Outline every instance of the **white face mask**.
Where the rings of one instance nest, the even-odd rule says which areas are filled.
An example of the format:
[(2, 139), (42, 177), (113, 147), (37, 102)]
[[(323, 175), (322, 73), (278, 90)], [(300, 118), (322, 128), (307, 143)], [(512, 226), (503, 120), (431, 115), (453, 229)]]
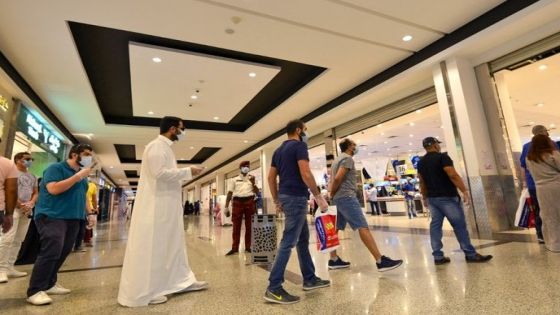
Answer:
[(250, 171), (250, 168), (248, 167), (242, 167), (241, 169), (241, 173), (246, 174)]
[(184, 139), (186, 135), (186, 131), (185, 130), (181, 130), (181, 133), (177, 135), (178, 141), (180, 141)]
[(83, 156), (80, 161), (79, 164), (83, 167), (85, 168), (91, 166), (93, 162), (93, 157), (91, 156)]

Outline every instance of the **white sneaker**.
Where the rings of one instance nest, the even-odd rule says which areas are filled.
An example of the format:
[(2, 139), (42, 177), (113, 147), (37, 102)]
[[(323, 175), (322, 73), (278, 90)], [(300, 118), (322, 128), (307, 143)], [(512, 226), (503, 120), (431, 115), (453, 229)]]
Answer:
[(54, 285), (54, 286), (46, 291), (47, 294), (56, 295), (63, 295), (68, 294), (72, 291), (57, 284)]
[(6, 272), (0, 272), (0, 283), (7, 283), (8, 281), (8, 277)]
[(28, 273), (27, 272), (23, 272), (13, 269), (12, 269), (8, 271), (7, 276), (11, 278), (15, 278), (24, 277), (28, 275)]
[(49, 297), (45, 291), (39, 291), (39, 292), (30, 297), (27, 298), (27, 302), (34, 305), (44, 305), (52, 303), (53, 300)]
[(157, 297), (153, 299), (149, 302), (150, 305), (154, 305), (166, 303), (168, 299), (167, 298), (165, 295), (163, 296)]
[(204, 290), (209, 288), (209, 284), (207, 282), (203, 281), (197, 281), (193, 283), (193, 284), (186, 288), (181, 290), (178, 292), (176, 293), (182, 293), (196, 291)]

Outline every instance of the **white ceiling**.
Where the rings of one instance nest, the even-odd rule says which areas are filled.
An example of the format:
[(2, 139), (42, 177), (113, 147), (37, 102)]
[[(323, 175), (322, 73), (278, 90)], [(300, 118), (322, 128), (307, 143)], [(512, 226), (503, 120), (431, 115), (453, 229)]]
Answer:
[[(139, 165), (119, 164), (113, 143), (135, 144), (138, 151), (158, 134), (157, 128), (148, 127), (105, 125), (66, 22), (74, 21), (119, 29), (320, 66), (329, 69), (243, 133), (189, 130), (187, 140), (174, 146), (177, 157), (190, 157), (202, 146), (223, 148), (204, 164), (210, 168), (231, 157), (283, 127), (288, 120), (301, 117), (339, 95), (483, 13), (503, 1), (422, 0), (410, 1), (311, 0), (307, 1), (207, 0), (173, 0), (163, 5), (143, 0), (79, 2), (70, 0), (42, 1), (23, 0), (17, 1), (0, 0), (0, 49), (68, 129), (76, 135), (94, 134), (90, 138), (79, 136), (82, 141), (91, 142), (107, 173), (116, 180), (126, 181), (123, 169), (138, 169)], [(312, 135), (432, 85), (431, 66), (450, 52), (444, 52), (361, 95), (307, 124)], [(482, 44), (470, 42), (461, 47), (473, 55), (480, 54), (531, 30), (527, 25), (534, 27), (556, 20), (560, 11), (554, 0), (542, 0), (531, 13), (492, 27), (492, 41), (477, 37)], [(179, 99), (186, 97), (190, 88), (161, 91), (171, 81), (167, 79), (146, 86), (146, 95), (137, 100), (154, 99), (160, 93), (168, 93)], [(215, 109), (211, 108), (211, 113), (202, 112), (191, 114), (214, 118)], [(413, 41), (401, 41), (403, 35), (413, 35)], [(147, 107), (134, 103), (139, 112), (146, 111)], [(248, 156), (251, 160), (259, 156), (256, 152)], [(218, 80), (221, 74), (217, 74), (211, 81)], [(234, 30), (233, 34), (225, 33), (226, 29)], [(223, 119), (233, 114), (224, 112)], [(138, 70), (137, 63), (133, 61), (133, 68)], [(455, 48), (453, 54), (462, 53)], [(269, 146), (278, 144), (276, 139)], [(177, 72), (177, 77), (186, 74)]]
[[(197, 54), (134, 43), (129, 43), (133, 112), (135, 116), (154, 117), (173, 116), (186, 117), (190, 120), (221, 122), (228, 122), (261, 90), (269, 83), (281, 69), (276, 67), (253, 64), (222, 58), (218, 58), (206, 55)], [(154, 62), (152, 58), (159, 58), (160, 62)], [(254, 73), (254, 78), (248, 75)]]

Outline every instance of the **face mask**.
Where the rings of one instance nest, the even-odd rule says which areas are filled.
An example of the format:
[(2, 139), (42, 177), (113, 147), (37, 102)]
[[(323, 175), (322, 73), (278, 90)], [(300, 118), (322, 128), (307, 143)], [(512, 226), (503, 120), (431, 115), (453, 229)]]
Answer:
[(32, 161), (30, 160), (24, 160), (23, 163), (26, 168), (30, 168), (32, 165)]
[(91, 165), (93, 161), (93, 157), (91, 156), (82, 156), (78, 162), (83, 168), (87, 167), (91, 166)]
[(248, 167), (242, 167), (241, 169), (241, 173), (246, 174), (250, 171), (250, 168)]
[(186, 135), (186, 131), (185, 130), (181, 130), (181, 133), (177, 135), (177, 140), (180, 141), (184, 139)]
[(305, 132), (301, 132), (303, 133), (300, 133), (299, 138), (300, 136), (300, 141), (301, 141), (307, 144), (308, 140), (308, 137)]
[(359, 151), (359, 148), (356, 146), (353, 151), (353, 155), (357, 155)]

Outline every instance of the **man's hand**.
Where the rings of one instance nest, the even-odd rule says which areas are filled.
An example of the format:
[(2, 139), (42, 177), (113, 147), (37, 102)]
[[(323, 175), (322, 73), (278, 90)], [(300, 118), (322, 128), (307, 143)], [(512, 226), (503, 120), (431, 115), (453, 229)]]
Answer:
[(89, 228), (93, 228), (96, 224), (97, 220), (97, 215), (92, 213), (87, 216), (88, 226)]
[(204, 167), (196, 166), (192, 166), (190, 167), (191, 173), (193, 177), (196, 176), (200, 175), (204, 169)]
[(283, 209), (281, 203), (277, 200), (274, 201), (274, 202), (276, 206), (276, 212), (279, 213), (283, 212)]
[(325, 212), (327, 211), (329, 206), (324, 197), (320, 194), (316, 196), (314, 196), (319, 208), (321, 212)]
[(429, 208), (428, 200), (425, 198), (423, 198), (422, 201), (424, 208)]
[(86, 167), (77, 172), (76, 174), (80, 179), (84, 179), (84, 178), (88, 177), (92, 170), (91, 167)]
[(465, 191), (461, 194), (463, 194), (463, 202), (465, 206), (470, 206), (471, 198), (469, 192), (470, 191)]
[(13, 223), (13, 217), (10, 213), (10, 215), (5, 215), (3, 220), (2, 227), (2, 231), (3, 233), (7, 233), (12, 227)]

